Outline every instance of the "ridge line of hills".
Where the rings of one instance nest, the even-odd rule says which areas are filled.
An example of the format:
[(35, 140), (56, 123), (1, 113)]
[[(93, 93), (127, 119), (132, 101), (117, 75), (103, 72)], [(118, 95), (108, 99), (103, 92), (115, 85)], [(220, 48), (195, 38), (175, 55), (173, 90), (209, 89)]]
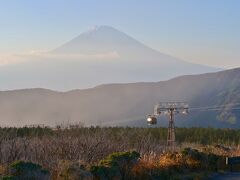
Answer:
[[(86, 126), (93, 125), (111, 125), (134, 126), (145, 126), (145, 115), (153, 112), (153, 106), (160, 101), (184, 101), (188, 102), (190, 106), (198, 107), (216, 105), (220, 105), (240, 102), (240, 68), (238, 68), (215, 73), (211, 73), (196, 75), (189, 75), (177, 77), (169, 80), (150, 83), (142, 83), (110, 84), (98, 86), (89, 89), (75, 90), (64, 92), (58, 92), (46, 89), (36, 88), (38, 89), (28, 89), (5, 91), (0, 91), (0, 102), (1, 126), (21, 126), (29, 124), (43, 124), (53, 126), (65, 122), (74, 123), (83, 122)], [(191, 126), (236, 128), (240, 127), (239, 119), (240, 115), (239, 110), (231, 110), (230, 106), (229, 109), (225, 108), (220, 111), (212, 112), (194, 112), (185, 117), (179, 117), (179, 121), (176, 121), (177, 126)], [(159, 125), (165, 126), (167, 121), (163, 119)]]

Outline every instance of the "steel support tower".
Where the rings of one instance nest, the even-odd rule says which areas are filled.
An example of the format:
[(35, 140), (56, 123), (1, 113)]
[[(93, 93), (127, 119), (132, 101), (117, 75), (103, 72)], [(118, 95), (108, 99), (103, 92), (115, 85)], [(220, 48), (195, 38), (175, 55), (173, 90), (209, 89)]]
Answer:
[(168, 130), (167, 141), (167, 145), (170, 146), (175, 146), (175, 132), (174, 117), (174, 109), (171, 109), (170, 107), (169, 112), (169, 119)]
[(188, 113), (188, 104), (184, 102), (163, 102), (165, 103), (160, 103), (154, 106), (154, 114), (152, 115), (150, 115), (150, 120), (148, 117), (148, 121), (157, 117), (158, 117), (163, 114), (168, 116), (169, 119), (168, 124), (167, 142), (167, 146), (171, 148), (172, 149), (174, 149), (175, 145), (175, 128), (174, 121), (175, 115), (179, 113), (187, 115)]

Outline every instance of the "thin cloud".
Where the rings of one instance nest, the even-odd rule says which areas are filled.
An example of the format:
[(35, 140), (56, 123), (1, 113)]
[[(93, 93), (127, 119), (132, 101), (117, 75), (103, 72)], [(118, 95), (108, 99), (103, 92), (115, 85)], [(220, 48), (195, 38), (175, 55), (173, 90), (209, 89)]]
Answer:
[(23, 63), (21, 62), (32, 61), (42, 59), (42, 60), (47, 59), (51, 59), (58, 60), (56, 59), (63, 60), (82, 60), (80, 61), (89, 60), (109, 60), (116, 59), (120, 57), (118, 53), (115, 51), (106, 53), (92, 54), (68, 54), (55, 54), (42, 51), (31, 51), (27, 53), (11, 54), (0, 54), (0, 66), (2, 66), (12, 64)]
[(24, 61), (25, 61), (24, 58), (21, 57), (13, 54), (0, 54), (0, 66), (8, 65), (11, 64), (15, 64), (20, 63)]

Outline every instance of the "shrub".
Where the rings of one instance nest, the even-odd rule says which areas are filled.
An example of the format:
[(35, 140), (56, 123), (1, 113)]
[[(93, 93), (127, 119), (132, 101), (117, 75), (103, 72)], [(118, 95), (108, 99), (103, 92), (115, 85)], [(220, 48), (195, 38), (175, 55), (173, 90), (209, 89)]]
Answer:
[(140, 154), (138, 152), (134, 151), (131, 151), (127, 152), (119, 152), (113, 153), (108, 156), (104, 159), (100, 161), (98, 166), (92, 166), (91, 168), (91, 172), (97, 177), (101, 179), (126, 179), (130, 177), (130, 173), (133, 166), (137, 163), (139, 158), (140, 158)]
[(41, 167), (40, 165), (29, 162), (19, 161), (17, 161), (13, 163), (9, 166), (9, 171), (8, 176), (4, 176), (3, 179), (26, 179), (45, 180), (49, 179), (49, 172)]
[(218, 165), (222, 163), (222, 161), (225, 161), (225, 158), (222, 156), (217, 155), (212, 153), (206, 152), (199, 152), (198, 150), (189, 148), (185, 148), (182, 152), (183, 156), (185, 159), (186, 165), (190, 168), (200, 169), (213, 171), (217, 171), (218, 169)]
[(9, 175), (11, 176), (5, 176), (0, 179), (4, 180), (16, 180), (16, 177)]
[(79, 162), (63, 161), (60, 162), (62, 167), (58, 175), (57, 179), (61, 180), (62, 179), (67, 180), (65, 179), (70, 180), (80, 179), (83, 180), (92, 180), (93, 178), (93, 174), (85, 169), (84, 165)]

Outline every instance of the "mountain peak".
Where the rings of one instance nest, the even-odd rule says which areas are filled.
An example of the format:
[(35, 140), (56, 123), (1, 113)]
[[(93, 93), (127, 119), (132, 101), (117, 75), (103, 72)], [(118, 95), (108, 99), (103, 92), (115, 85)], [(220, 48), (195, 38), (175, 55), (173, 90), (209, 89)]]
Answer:
[(111, 26), (105, 25), (96, 25), (92, 27), (87, 31), (86, 32), (86, 33), (89, 32), (103, 31), (104, 29), (104, 31), (109, 30), (119, 31)]
[(103, 53), (115, 51), (118, 52), (125, 50), (130, 47), (139, 48), (145, 47), (143, 44), (133, 38), (122, 32), (110, 26), (104, 25), (100, 25), (102, 26), (95, 26), (91, 28), (87, 31), (82, 33), (78, 36), (53, 51), (53, 53), (73, 53), (86, 54)]
[(118, 36), (127, 36), (126, 34), (120, 31), (115, 28), (114, 28), (111, 26), (103, 25), (99, 25), (101, 26), (94, 26), (92, 27), (88, 30), (82, 33), (77, 37), (75, 39), (82, 36), (90, 36), (88, 35), (103, 36), (105, 39), (106, 37), (107, 36), (113, 36), (111, 37)]

